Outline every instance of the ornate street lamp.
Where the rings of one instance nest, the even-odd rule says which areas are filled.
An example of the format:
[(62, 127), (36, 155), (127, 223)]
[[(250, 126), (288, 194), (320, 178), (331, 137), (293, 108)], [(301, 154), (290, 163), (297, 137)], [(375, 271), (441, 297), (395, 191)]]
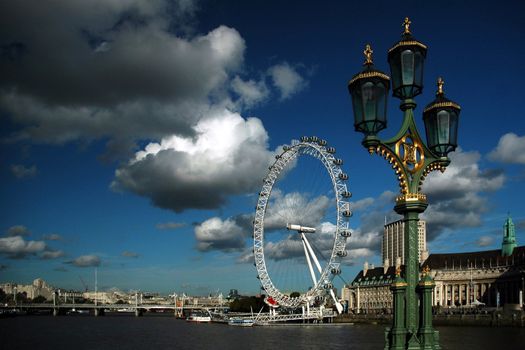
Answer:
[(424, 109), (423, 116), (426, 131), (427, 143), (428, 147), (435, 153), (442, 157), (446, 157), (448, 153), (455, 150), (457, 146), (457, 133), (460, 109), (460, 106), (444, 97), (443, 86), (445, 81), (440, 77), (437, 82), (438, 90), (436, 94), (436, 99)]
[(412, 36), (409, 18), (404, 18), (402, 39), (389, 50), (388, 57), (392, 79), (392, 94), (401, 100), (400, 108), (404, 115), (402, 126), (393, 138), (383, 141), (376, 135), (387, 126), (386, 110), (387, 92), (390, 85), (390, 78), (373, 67), (371, 45), (366, 45), (364, 70), (352, 78), (348, 85), (353, 105), (355, 130), (364, 133), (363, 145), (371, 154), (376, 153), (384, 157), (392, 166), (398, 179), (401, 193), (396, 199), (395, 211), (404, 216), (405, 275), (396, 277), (396, 286), (391, 287), (398, 301), (394, 303), (394, 325), (386, 330), (387, 349), (440, 349), (438, 341), (438, 332), (433, 329), (431, 319), (431, 292), (434, 285), (428, 266), (420, 281), (418, 254), (418, 226), (419, 216), (428, 206), (426, 197), (420, 190), (426, 176), (433, 170), (445, 171), (450, 162), (447, 154), (457, 148), (457, 132), (460, 108), (457, 104), (445, 98), (443, 91), (443, 80), (439, 78), (436, 99), (425, 108), (423, 115), (427, 139), (426, 145), (421, 138), (414, 120), (414, 111), (416, 104), (413, 98), (423, 92), (423, 71), (427, 47)]

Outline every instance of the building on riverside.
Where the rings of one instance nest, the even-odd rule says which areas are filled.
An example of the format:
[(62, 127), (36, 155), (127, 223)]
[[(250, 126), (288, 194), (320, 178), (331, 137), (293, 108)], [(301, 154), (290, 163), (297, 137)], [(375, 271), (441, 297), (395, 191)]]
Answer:
[(27, 298), (33, 299), (39, 296), (43, 296), (48, 300), (52, 300), (55, 289), (54, 287), (50, 286), (47, 282), (40, 278), (36, 278), (32, 284), (26, 285), (14, 283), (6, 283), (0, 284), (0, 288), (7, 294), (15, 294), (20, 293), (25, 294)]
[[(395, 266), (397, 259), (401, 259), (401, 264), (404, 264), (404, 249), (405, 245), (404, 240), (404, 230), (405, 226), (403, 220), (399, 220), (388, 224), (385, 222), (381, 249), (382, 255), (383, 266)], [(428, 258), (428, 254), (426, 242), (426, 222), (423, 220), (419, 220), (418, 225), (418, 240), (419, 262), (421, 263)]]
[[(524, 303), (525, 283), (525, 246), (517, 246), (514, 225), (509, 215), (504, 224), (502, 248), (497, 250), (457, 253), (431, 254), (420, 266), (430, 268), (430, 274), (434, 279), (436, 286), (433, 291), (432, 304), (437, 307), (467, 307), (479, 305), (484, 305), (488, 307), (495, 307), (511, 304), (523, 307)], [(350, 284), (344, 287), (342, 293), (343, 299), (347, 301), (349, 313), (390, 313), (392, 309), (392, 295), (390, 289), (390, 285), (394, 277), (395, 267), (390, 266), (388, 256), (383, 267), (369, 268), (367, 263)], [(396, 259), (396, 265), (400, 265), (400, 259)]]

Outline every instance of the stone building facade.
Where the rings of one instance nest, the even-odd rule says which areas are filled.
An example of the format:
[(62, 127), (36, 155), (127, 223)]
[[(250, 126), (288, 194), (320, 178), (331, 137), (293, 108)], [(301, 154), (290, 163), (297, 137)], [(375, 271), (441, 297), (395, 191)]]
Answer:
[[(502, 248), (496, 250), (460, 253), (431, 254), (421, 265), (421, 267), (430, 267), (430, 276), (436, 281), (432, 297), (432, 305), (443, 307), (466, 307), (480, 305), (495, 307), (512, 304), (522, 308), (525, 301), (525, 246), (517, 247), (514, 226), (510, 217), (505, 221)], [(343, 299), (347, 301), (349, 313), (389, 313), (392, 309), (392, 295), (389, 289), (394, 277), (395, 267), (389, 266), (387, 258), (383, 267), (369, 269), (367, 263), (350, 284), (343, 287)], [(396, 265), (400, 265), (399, 258)]]
[(38, 296), (43, 296), (48, 300), (52, 300), (55, 288), (51, 286), (45, 281), (43, 279), (37, 278), (29, 285), (25, 285), (14, 283), (8, 283), (0, 284), (0, 288), (7, 294), (21, 293), (25, 293), (26, 297), (32, 299), (36, 298)]

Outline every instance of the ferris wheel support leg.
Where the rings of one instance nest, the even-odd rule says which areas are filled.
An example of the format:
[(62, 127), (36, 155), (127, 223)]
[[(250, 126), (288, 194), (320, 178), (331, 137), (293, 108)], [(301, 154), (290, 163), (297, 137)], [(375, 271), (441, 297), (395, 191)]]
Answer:
[(307, 246), (306, 246), (304, 234), (302, 234), (302, 238), (303, 246), (305, 253), (311, 276), (314, 286), (314, 288), (317, 284), (317, 282), (313, 268), (309, 253), (308, 252)]
[(336, 297), (333, 289), (330, 289), (330, 294), (332, 297), (334, 301), (336, 308), (338, 312), (338, 314), (341, 314), (343, 310), (343, 308), (341, 304), (337, 299)]

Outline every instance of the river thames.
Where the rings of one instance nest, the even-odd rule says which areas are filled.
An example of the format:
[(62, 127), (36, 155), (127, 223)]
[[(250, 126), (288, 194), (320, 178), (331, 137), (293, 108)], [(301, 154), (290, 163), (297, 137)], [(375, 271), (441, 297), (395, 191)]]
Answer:
[[(140, 317), (125, 315), (108, 315), (100, 317), (85, 316), (22, 316), (0, 320), (0, 349), (180, 349), (184, 350), (219, 349), (248, 349), (252, 350), (273, 349), (284, 350), (307, 349), (384, 349), (384, 325), (374, 325), (328, 324), (324, 325), (294, 325), (255, 327), (247, 328), (230, 326), (223, 324), (200, 324), (190, 323), (164, 315)], [(523, 349), (525, 342), (525, 328), (451, 327), (436, 327), (440, 331), (441, 345), (443, 349), (497, 349), (503, 347), (507, 349)]]

